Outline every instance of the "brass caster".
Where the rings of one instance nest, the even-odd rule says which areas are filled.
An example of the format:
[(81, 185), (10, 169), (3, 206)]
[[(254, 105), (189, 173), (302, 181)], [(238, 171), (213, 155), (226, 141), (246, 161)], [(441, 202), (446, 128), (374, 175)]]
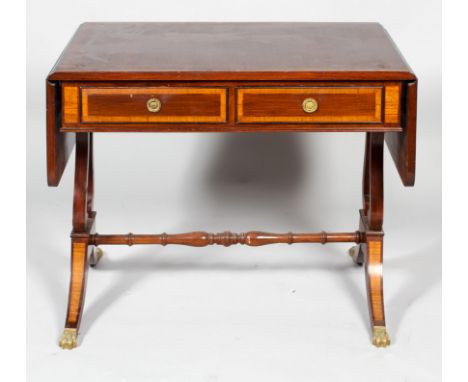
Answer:
[(95, 267), (103, 256), (104, 253), (103, 253), (102, 249), (98, 247), (94, 247), (90, 258), (90, 265), (91, 267)]
[(353, 258), (358, 250), (358, 246), (354, 246), (348, 249), (348, 255), (352, 257)]
[(77, 329), (69, 328), (65, 328), (61, 337), (59, 341), (59, 345), (62, 349), (66, 349), (69, 350), (75, 348), (77, 345)]
[(379, 347), (386, 347), (390, 345), (391, 341), (385, 326), (374, 326), (373, 329), (373, 338), (372, 342), (374, 346)]
[(357, 245), (352, 247), (348, 250), (348, 254), (352, 259), (354, 263), (360, 266), (362, 266), (364, 261), (363, 262), (363, 257), (361, 252), (360, 254), (360, 247), (361, 246)]

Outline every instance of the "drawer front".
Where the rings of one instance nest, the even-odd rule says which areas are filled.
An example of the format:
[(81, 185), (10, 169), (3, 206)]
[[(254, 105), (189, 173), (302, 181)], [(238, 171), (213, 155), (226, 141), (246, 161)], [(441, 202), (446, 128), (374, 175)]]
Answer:
[(88, 123), (222, 123), (226, 122), (226, 89), (222, 88), (138, 87), (117, 88), (101, 87), (82, 87), (81, 92), (81, 123)]
[(237, 122), (242, 123), (383, 123), (383, 86), (370, 87), (318, 87), (296, 88), (238, 88), (237, 93)]

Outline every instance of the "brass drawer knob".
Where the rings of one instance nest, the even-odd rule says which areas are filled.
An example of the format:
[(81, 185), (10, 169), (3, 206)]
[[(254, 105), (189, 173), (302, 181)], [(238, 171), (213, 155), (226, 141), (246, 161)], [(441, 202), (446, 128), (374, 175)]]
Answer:
[(155, 113), (160, 111), (161, 107), (161, 101), (157, 98), (150, 98), (147, 102), (147, 104), (146, 105), (149, 112), (153, 112)]
[(304, 112), (308, 113), (312, 113), (316, 111), (318, 108), (318, 102), (313, 98), (307, 98), (303, 101), (302, 105)]

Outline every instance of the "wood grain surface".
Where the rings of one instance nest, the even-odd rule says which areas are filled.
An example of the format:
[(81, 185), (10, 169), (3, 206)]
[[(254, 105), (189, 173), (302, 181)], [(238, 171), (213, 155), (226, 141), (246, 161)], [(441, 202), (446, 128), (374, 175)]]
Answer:
[(132, 23), (85, 23), (80, 26), (50, 74), (48, 80), (248, 80), (414, 80), (415, 77), (386, 31), (379, 23), (272, 23), (268, 22), (252, 23)]
[(383, 250), (382, 241), (378, 239), (368, 240), (367, 245), (367, 263), (369, 298), (371, 321), (374, 326), (384, 326), (385, 324), (384, 306), (383, 295), (383, 274), (382, 270), (383, 256)]
[(70, 328), (78, 328), (79, 326), (84, 302), (86, 283), (87, 261), (87, 243), (83, 241), (72, 240), (71, 267), (71, 271), (67, 317), (65, 327)]
[[(237, 94), (237, 112), (239, 122), (281, 122), (304, 123), (366, 123), (371, 122), (380, 123), (382, 119), (382, 88), (376, 87), (339, 87), (285, 88), (254, 88), (238, 89)], [(303, 109), (303, 101), (308, 98), (314, 98), (318, 104), (318, 109), (312, 113), (306, 113)]]
[(417, 111), (417, 89), (418, 83), (416, 81), (405, 84), (404, 99), (401, 108), (403, 110), (402, 125), (402, 133), (386, 133), (385, 140), (404, 186), (414, 186), (415, 182), (416, 162), (416, 133)]
[(79, 113), (80, 103), (79, 95), (80, 90), (78, 85), (64, 85), (62, 88), (62, 92), (63, 96), (62, 100), (63, 104), (63, 120), (64, 124), (68, 124), (79, 123), (80, 119)]
[(46, 135), (47, 157), (47, 180), (48, 186), (58, 186), (75, 143), (74, 134), (60, 131), (62, 126), (61, 97), (62, 87), (53, 82), (46, 81)]
[[(158, 123), (162, 122), (173, 123), (185, 123), (189, 122), (202, 123), (218, 123), (226, 121), (226, 90), (219, 88), (182, 88), (158, 87), (88, 88), (84, 87), (81, 92), (82, 104), (82, 123)], [(157, 98), (161, 103), (161, 109), (156, 113), (148, 111), (147, 101), (152, 98)]]

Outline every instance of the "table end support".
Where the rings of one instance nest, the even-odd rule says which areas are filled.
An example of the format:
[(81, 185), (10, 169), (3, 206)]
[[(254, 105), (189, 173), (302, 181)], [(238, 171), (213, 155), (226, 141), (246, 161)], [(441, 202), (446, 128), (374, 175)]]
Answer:
[(383, 181), (383, 147), (384, 137), (383, 133), (367, 133), (364, 160), (362, 191), (363, 197), (363, 207), (360, 211), (359, 231), (361, 232), (362, 242), (352, 249), (352, 258), (357, 265), (364, 265), (368, 303), (373, 346), (384, 347), (389, 346), (391, 342), (386, 327), (383, 288), (383, 242), (384, 234), (382, 229), (383, 221), (384, 190)]
[(70, 279), (67, 310), (65, 324), (65, 328), (59, 340), (59, 346), (63, 349), (72, 349), (76, 347), (80, 324), (83, 311), (86, 289), (87, 272), (90, 261), (92, 247), (88, 242), (89, 235), (94, 233), (95, 221), (96, 214), (93, 210), (94, 183), (93, 164), (93, 141), (91, 133), (80, 133), (76, 135), (76, 149), (74, 195), (73, 200), (73, 231), (71, 235), (71, 260)]

